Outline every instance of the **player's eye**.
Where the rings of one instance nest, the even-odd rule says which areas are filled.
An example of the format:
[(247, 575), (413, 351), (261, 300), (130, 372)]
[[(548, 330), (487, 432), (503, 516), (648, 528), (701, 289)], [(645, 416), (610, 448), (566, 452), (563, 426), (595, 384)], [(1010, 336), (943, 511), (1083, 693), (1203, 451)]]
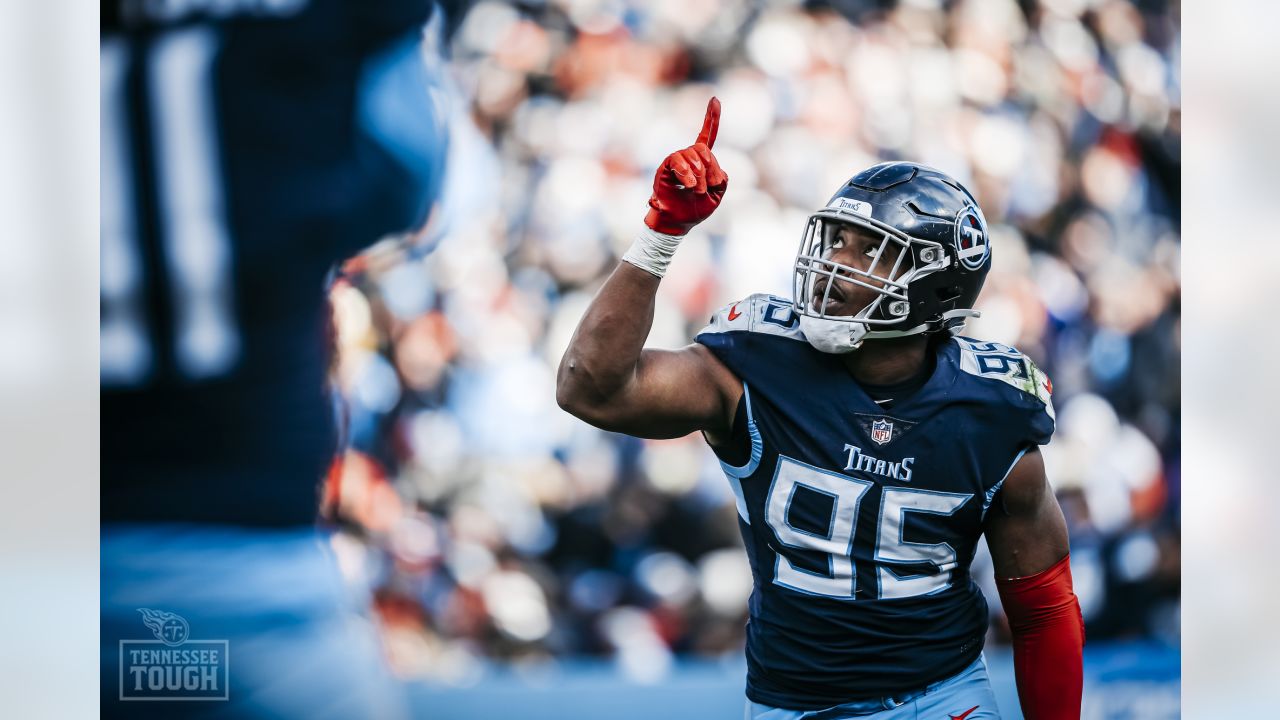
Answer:
[(835, 250), (840, 249), (844, 247), (844, 242), (842, 236), (838, 235), (834, 235), (830, 241), (829, 250)]
[(865, 246), (863, 253), (866, 257), (874, 258), (878, 251), (878, 245), (873, 243)]

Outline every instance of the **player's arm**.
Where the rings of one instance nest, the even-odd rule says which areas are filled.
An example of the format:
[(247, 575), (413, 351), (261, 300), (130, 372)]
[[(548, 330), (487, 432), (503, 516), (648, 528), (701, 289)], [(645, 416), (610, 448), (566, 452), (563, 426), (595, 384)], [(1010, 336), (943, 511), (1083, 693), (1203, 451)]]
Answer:
[(1048, 483), (1041, 454), (1035, 446), (1025, 453), (1004, 481), (997, 505), (989, 511), (984, 529), (993, 559), (997, 584), (1013, 636), (1016, 681), (1023, 714), (1029, 720), (1079, 720), (1083, 677), (1082, 668), (1083, 622), (1071, 582), (1067, 528), (1062, 511)]
[(728, 436), (741, 387), (730, 371), (701, 344), (672, 351), (642, 349), (653, 320), (656, 292), (666, 267), (684, 235), (713, 212), (727, 188), (727, 178), (711, 152), (719, 120), (720, 102), (714, 98), (709, 103), (702, 131), (693, 146), (670, 154), (657, 172), (644, 231), (587, 308), (560, 363), (557, 380), (557, 402), (568, 412), (603, 429), (649, 438), (672, 438), (702, 429), (713, 444)]

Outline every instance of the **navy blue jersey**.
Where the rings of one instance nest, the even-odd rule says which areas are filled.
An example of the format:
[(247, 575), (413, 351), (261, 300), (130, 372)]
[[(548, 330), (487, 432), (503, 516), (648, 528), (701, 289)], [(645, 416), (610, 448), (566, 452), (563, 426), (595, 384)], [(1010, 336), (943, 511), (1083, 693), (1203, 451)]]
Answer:
[(280, 526), (315, 522), (320, 481), (335, 451), (335, 412), (325, 388), (330, 356), (326, 279), (336, 263), (385, 236), (421, 224), (436, 192), (444, 156), (443, 123), (431, 104), (421, 42), (431, 8), (427, 0), (148, 3), (124, 0), (104, 4), (101, 43), (101, 452), (103, 521), (188, 521)]
[(985, 517), (1010, 469), (1029, 447), (1048, 442), (1054, 423), (1047, 377), (1013, 347), (958, 337), (937, 344), (936, 369), (921, 389), (886, 410), (874, 403), (836, 356), (816, 351), (806, 342), (788, 300), (756, 294), (719, 312), (696, 338), (743, 381), (751, 454), (743, 465), (721, 464), (735, 492), (740, 524), (754, 578), (747, 635), (748, 697), (758, 703), (791, 709), (813, 709), (920, 688), (961, 671), (981, 652), (987, 627), (987, 605), (968, 573)]

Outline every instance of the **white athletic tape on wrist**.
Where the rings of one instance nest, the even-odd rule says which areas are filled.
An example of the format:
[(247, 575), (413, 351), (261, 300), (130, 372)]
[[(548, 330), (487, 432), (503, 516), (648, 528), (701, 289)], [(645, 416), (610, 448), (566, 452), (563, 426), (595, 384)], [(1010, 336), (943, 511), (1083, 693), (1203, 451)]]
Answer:
[(621, 259), (660, 278), (664, 277), (670, 262), (684, 236), (662, 234), (644, 225), (628, 250)]

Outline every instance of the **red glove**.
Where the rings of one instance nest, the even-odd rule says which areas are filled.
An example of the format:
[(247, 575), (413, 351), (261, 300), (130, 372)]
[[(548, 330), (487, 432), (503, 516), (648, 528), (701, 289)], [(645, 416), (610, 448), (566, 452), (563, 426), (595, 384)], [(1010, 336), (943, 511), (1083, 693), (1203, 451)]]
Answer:
[(711, 215), (718, 206), (726, 191), (728, 178), (711, 151), (717, 134), (721, 107), (718, 99), (713, 97), (708, 104), (702, 129), (693, 146), (669, 154), (656, 172), (653, 193), (649, 201), (650, 209), (645, 218), (646, 225), (654, 231), (669, 235), (683, 235)]
[(1082, 647), (1084, 640), (1084, 627), (1077, 599), (1072, 589), (1068, 555), (1050, 568), (1031, 576), (1010, 579), (998, 578), (997, 585), (1013, 636), (1015, 675), (1021, 707), (1026, 720), (1079, 720), (1083, 679), (1082, 666)]

